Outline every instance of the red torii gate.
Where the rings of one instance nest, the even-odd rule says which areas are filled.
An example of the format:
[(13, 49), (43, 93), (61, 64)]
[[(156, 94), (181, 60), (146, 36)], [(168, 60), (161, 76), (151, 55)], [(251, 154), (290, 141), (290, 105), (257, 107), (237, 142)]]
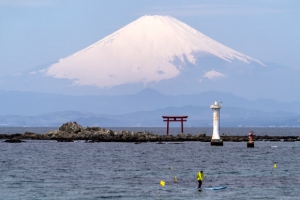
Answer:
[(186, 119), (189, 117), (187, 116), (162, 116), (164, 120), (162, 121), (167, 122), (166, 136), (167, 135), (168, 137), (169, 129), (169, 122), (181, 122), (181, 133), (183, 133), (183, 122), (184, 122), (188, 121)]

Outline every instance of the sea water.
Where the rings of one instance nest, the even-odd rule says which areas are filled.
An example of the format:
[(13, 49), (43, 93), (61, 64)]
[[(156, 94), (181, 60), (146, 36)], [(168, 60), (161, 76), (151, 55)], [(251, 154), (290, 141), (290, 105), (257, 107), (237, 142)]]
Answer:
[[(300, 142), (255, 142), (255, 148), (247, 148), (246, 142), (224, 142), (224, 147), (210, 146), (210, 143), (198, 142), (184, 142), (176, 144), (172, 143), (159, 144), (152, 142), (138, 144), (109, 142), (89, 143), (78, 141), (71, 143), (62, 143), (54, 141), (47, 141), (27, 140), (23, 143), (6, 143), (2, 141), (0, 145), (0, 199), (104, 199), (237, 199), (299, 199), (300, 177)], [(197, 192), (196, 174), (199, 170), (203, 170), (207, 177), (203, 182), (203, 187), (228, 186), (225, 190)], [(300, 129), (294, 128), (267, 129), (261, 132), (268, 136), (275, 132), (273, 135), (298, 135)], [(233, 133), (237, 135), (240, 131), (247, 134), (248, 129), (242, 130), (228, 129), (228, 134)], [(160, 179), (165, 182), (164, 188), (159, 185)], [(178, 180), (175, 184), (173, 180), (175, 175)], [(156, 131), (148, 127), (148, 131)], [(20, 127), (19, 133), (23, 133)], [(199, 128), (196, 132), (201, 132)]]

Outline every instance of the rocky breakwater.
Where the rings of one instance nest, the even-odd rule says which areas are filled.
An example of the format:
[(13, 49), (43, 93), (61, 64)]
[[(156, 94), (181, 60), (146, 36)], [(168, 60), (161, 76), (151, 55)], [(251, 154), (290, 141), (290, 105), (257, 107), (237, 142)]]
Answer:
[(48, 138), (45, 138), (43, 134), (38, 134), (30, 132), (26, 132), (23, 134), (18, 133), (14, 134), (0, 134), (0, 138), (1, 140), (6, 139), (4, 142), (13, 143), (17, 143), (26, 142), (21, 139), (26, 139), (43, 140)]
[(134, 132), (126, 130), (121, 131), (117, 132), (110, 130), (98, 127), (89, 127), (83, 128), (80, 124), (74, 123), (69, 122), (62, 125), (58, 130), (50, 131), (44, 134), (43, 134), (42, 138), (46, 139), (55, 140), (62, 142), (70, 142), (76, 140), (84, 140), (87, 142), (148, 142), (171, 141), (190, 141), (201, 140), (207, 136), (204, 134), (195, 135), (187, 134), (179, 134), (176, 136), (172, 136), (158, 135), (154, 133), (145, 131), (146, 132)]
[(143, 142), (161, 142), (184, 141), (205, 141), (209, 142), (211, 137), (208, 137), (204, 134), (193, 135), (189, 134), (179, 134), (175, 136), (171, 135), (168, 136), (164, 135), (159, 135), (148, 131), (142, 132), (134, 132), (126, 130), (121, 131), (117, 132), (103, 128), (97, 127), (88, 127), (84, 128), (80, 125), (76, 123), (69, 122), (62, 125), (58, 130), (54, 130), (47, 132), (43, 134), (38, 134), (30, 132), (27, 132), (23, 134), (0, 134), (0, 139), (7, 139), (6, 142), (14, 142), (16, 143), (21, 141), (21, 139), (44, 140), (56, 140), (59, 142), (72, 142), (75, 140), (84, 140), (87, 142), (134, 142), (138, 143)]
[[(38, 134), (30, 132), (26, 132), (23, 134), (0, 134), (0, 139), (6, 139), (5, 142), (17, 143), (22, 142), (27, 139), (38, 140), (56, 140), (59, 142), (72, 142), (75, 140), (84, 140), (87, 142), (133, 142), (137, 143), (146, 142), (156, 142), (160, 143), (165, 142), (198, 141), (205, 142), (211, 142), (211, 136), (208, 136), (204, 133), (194, 135), (188, 134), (168, 135), (170, 136), (162, 135), (158, 135), (154, 133), (145, 131), (146, 132), (134, 132), (126, 130), (121, 131), (117, 132), (103, 128), (97, 127), (88, 127), (84, 128), (80, 125), (76, 123), (69, 122), (64, 124), (57, 130), (50, 131), (43, 134)], [(288, 141), (286, 142), (300, 141), (300, 137), (294, 136), (269, 136), (255, 136), (253, 141)], [(222, 135), (221, 138), (224, 142), (244, 142), (248, 141), (248, 136), (230, 136)]]

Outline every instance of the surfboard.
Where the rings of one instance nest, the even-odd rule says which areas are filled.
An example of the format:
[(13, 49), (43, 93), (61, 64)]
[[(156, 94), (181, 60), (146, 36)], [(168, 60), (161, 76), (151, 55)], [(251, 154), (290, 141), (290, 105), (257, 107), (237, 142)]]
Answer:
[(220, 186), (218, 187), (214, 187), (206, 188), (202, 188), (202, 190), (220, 190), (225, 189), (228, 187), (226, 186)]

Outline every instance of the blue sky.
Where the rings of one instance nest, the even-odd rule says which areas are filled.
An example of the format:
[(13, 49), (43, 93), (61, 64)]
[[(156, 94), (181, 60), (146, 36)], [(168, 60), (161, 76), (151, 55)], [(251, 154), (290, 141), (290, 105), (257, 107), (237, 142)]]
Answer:
[(170, 1), (156, 0), (147, 1), (135, 0), (15, 0), (0, 0), (0, 72), (2, 76), (20, 72), (45, 64), (56, 61), (92, 44), (131, 22), (144, 15), (168, 15), (176, 18), (219, 42), (245, 54), (262, 61), (273, 62), (295, 68), (300, 68), (300, 22), (300, 0), (253, 0), (249, 1), (233, 0), (174, 0)]

